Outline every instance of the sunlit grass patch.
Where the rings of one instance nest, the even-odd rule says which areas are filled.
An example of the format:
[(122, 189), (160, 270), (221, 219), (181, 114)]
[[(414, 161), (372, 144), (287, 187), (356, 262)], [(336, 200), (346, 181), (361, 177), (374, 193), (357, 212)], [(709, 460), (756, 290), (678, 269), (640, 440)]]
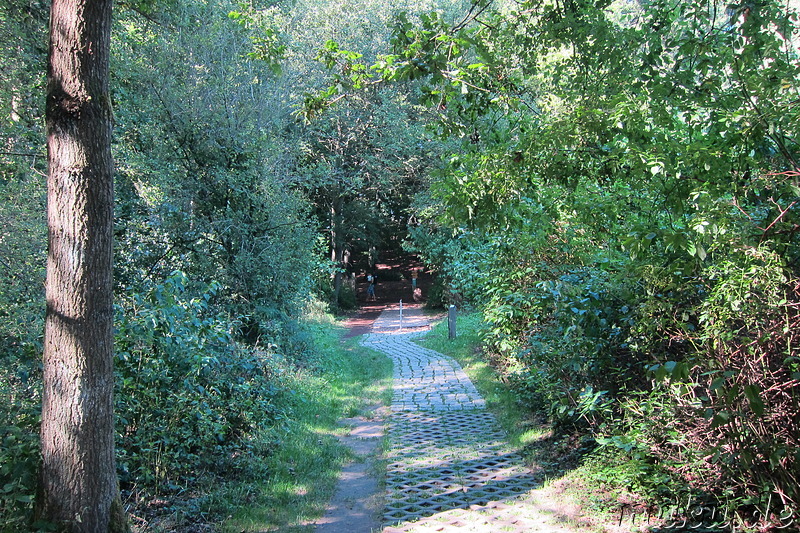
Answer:
[(537, 425), (532, 425), (531, 413), (520, 407), (516, 394), (503, 381), (500, 375), (484, 358), (481, 351), (483, 322), (478, 312), (459, 312), (456, 327), (456, 339), (449, 339), (447, 321), (443, 320), (437, 323), (427, 335), (417, 342), (423, 346), (449, 356), (458, 361), (487, 403), (487, 407), (497, 418), (502, 427), (507, 433), (512, 447), (527, 444), (521, 440), (523, 436), (539, 429)]
[(521, 431), (518, 437), (519, 443), (524, 446), (530, 445), (548, 438), (552, 435), (552, 431), (548, 428), (541, 426), (537, 426)]
[(266, 452), (256, 477), (232, 484), (226, 499), (230, 517), (222, 523), (223, 531), (311, 531), (313, 526), (303, 525), (322, 515), (335, 489), (339, 471), (352, 458), (352, 452), (336, 439), (348, 429), (338, 424), (339, 419), (364, 414), (364, 408), (387, 403), (390, 397), (391, 363), (386, 357), (357, 345), (357, 339), (340, 341), (342, 330), (334, 324), (318, 322), (306, 325), (312, 330), (315, 340), (316, 352), (309, 363), (309, 368), (291, 370), (291, 394), (284, 419), (273, 427), (263, 429), (256, 439)]

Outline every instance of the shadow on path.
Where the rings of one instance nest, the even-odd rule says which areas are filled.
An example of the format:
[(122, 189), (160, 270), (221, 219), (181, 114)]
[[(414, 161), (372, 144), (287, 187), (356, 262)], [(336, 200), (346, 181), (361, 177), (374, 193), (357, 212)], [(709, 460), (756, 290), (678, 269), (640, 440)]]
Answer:
[[(505, 434), (492, 414), (485, 409), (485, 402), (456, 360), (414, 343), (430, 325), (420, 305), (405, 307), (402, 322), (399, 304), (382, 304), (367, 307), (349, 322), (351, 337), (365, 332), (360, 344), (387, 354), (394, 364), (392, 405), (374, 420), (348, 419), (353, 431), (342, 440), (351, 447), (360, 459), (344, 468), (338, 490), (325, 517), (316, 523), (316, 533), (500, 533), (575, 533), (581, 529), (572, 518), (574, 514), (542, 491), (541, 476), (530, 471), (516, 449), (509, 445)], [(368, 437), (374, 441), (366, 443), (364, 431), (382, 432), (385, 423), (387, 434), (385, 492), (380, 491), (374, 477), (377, 437)]]
[(564, 523), (568, 516), (540, 497), (541, 477), (531, 472), (518, 452), (508, 443), (506, 435), (492, 413), (486, 410), (484, 400), (456, 360), (413, 342), (424, 332), (414, 327), (413, 312), (409, 321), (412, 326), (406, 329), (399, 326), (399, 309), (388, 309), (374, 322), (372, 333), (362, 338), (362, 344), (385, 353), (394, 362), (392, 414), (387, 421), (388, 441), (386, 483), (386, 499), (383, 518), (384, 533), (506, 532), (511, 533), (574, 533), (576, 529)]
[(379, 514), (383, 504), (383, 498), (374, 472), (376, 455), (378, 451), (378, 445), (384, 433), (384, 421), (381, 413), (376, 413), (375, 419), (362, 416), (344, 419), (340, 423), (351, 428), (347, 435), (340, 437), (340, 442), (349, 448), (356, 455), (356, 460), (343, 467), (335, 493), (328, 505), (325, 515), (314, 523), (315, 533), (370, 533), (380, 530), (381, 525)]

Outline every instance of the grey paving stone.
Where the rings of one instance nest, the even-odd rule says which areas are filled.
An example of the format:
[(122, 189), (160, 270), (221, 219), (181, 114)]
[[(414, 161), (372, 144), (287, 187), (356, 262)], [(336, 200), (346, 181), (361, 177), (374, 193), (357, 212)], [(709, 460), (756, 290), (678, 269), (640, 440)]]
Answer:
[[(388, 423), (389, 449), (387, 453), (386, 504), (384, 515), (384, 533), (392, 531), (418, 531), (458, 529), (463, 517), (461, 510), (491, 515), (505, 509), (497, 505), (497, 501), (510, 501), (525, 494), (536, 485), (536, 481), (515, 451), (508, 446), (503, 432), (492, 414), (486, 410), (485, 402), (456, 360), (418, 345), (413, 341), (425, 332), (400, 330), (395, 310), (377, 320), (373, 332), (362, 339), (362, 344), (387, 354), (394, 363), (392, 413)], [(494, 521), (502, 525), (503, 530), (521, 530), (513, 519), (497, 516)]]

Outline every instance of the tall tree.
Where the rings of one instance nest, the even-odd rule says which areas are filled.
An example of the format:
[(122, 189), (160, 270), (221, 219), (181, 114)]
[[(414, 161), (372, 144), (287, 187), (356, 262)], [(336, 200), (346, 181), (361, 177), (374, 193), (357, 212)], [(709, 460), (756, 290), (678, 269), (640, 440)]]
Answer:
[(52, 0), (46, 112), (48, 157), (48, 208), (49, 248), (47, 267), (45, 344), (41, 439), (42, 459), (39, 516), (70, 532), (124, 531), (128, 528), (121, 505), (115, 467), (113, 411), (112, 256), (113, 200), (113, 164), (110, 150), (112, 114), (109, 97), (109, 60), (112, 0)]

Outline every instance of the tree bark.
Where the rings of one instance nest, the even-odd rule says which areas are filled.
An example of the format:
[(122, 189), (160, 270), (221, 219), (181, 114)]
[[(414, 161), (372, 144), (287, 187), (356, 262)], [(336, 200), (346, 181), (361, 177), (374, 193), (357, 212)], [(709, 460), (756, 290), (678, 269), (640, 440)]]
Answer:
[(344, 252), (345, 244), (342, 233), (342, 214), (344, 201), (342, 196), (338, 195), (334, 200), (331, 209), (331, 259), (336, 267), (334, 274), (334, 280), (332, 303), (335, 309), (339, 309), (340, 305), (340, 297), (344, 270), (346, 266), (344, 263)]
[(48, 158), (48, 215), (49, 245), (47, 265), (46, 312), (41, 437), (42, 458), (37, 517), (55, 523), (64, 532), (112, 532), (129, 530), (120, 500), (115, 463), (113, 409), (113, 313), (112, 290), (113, 166), (110, 147), (112, 118), (109, 97), (109, 59), (112, 0), (53, 0), (51, 7), (47, 97), (46, 110)]

